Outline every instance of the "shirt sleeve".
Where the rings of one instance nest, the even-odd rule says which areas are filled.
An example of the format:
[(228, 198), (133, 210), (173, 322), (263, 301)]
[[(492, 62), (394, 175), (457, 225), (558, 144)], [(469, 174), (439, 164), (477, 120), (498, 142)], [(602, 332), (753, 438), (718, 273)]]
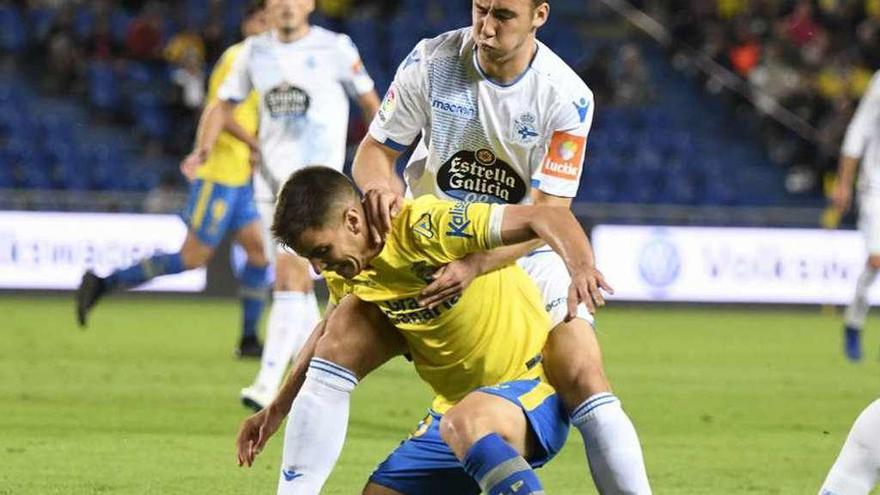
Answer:
[(246, 99), (253, 88), (248, 68), (252, 43), (251, 39), (247, 39), (238, 53), (231, 65), (226, 76), (221, 83), (217, 92), (217, 98), (226, 101), (240, 102)]
[(880, 125), (880, 70), (873, 77), (868, 89), (862, 99), (848, 127), (843, 143), (841, 153), (846, 156), (854, 158), (862, 158), (868, 142), (874, 133), (877, 133)]
[(556, 110), (551, 122), (552, 132), (540, 167), (532, 176), (533, 187), (541, 191), (552, 195), (570, 198), (576, 196), (583, 170), (586, 144), (594, 113), (594, 102), (592, 93), (585, 86), (582, 94), (562, 99), (556, 106)]
[(428, 122), (428, 109), (427, 72), (425, 65), (425, 43), (423, 39), (400, 65), (375, 117), (370, 125), (369, 132), (374, 139), (397, 151), (402, 151), (414, 142)]
[(232, 66), (241, 48), (239, 45), (233, 45), (225, 50), (219, 59), (211, 73), (208, 85), (208, 91), (206, 95), (206, 104), (217, 98), (218, 91), (221, 85), (226, 79), (230, 72)]
[(328, 303), (334, 305), (338, 305), (340, 300), (347, 294), (346, 289), (346, 284), (342, 277), (332, 272), (323, 272), (320, 274), (324, 277), (328, 290)]
[(346, 89), (350, 96), (356, 97), (366, 94), (374, 89), (374, 82), (367, 72), (363, 64), (357, 48), (353, 41), (347, 35), (339, 34), (338, 39), (339, 44), (338, 49), (338, 56), (336, 60), (339, 80)]
[(501, 245), (501, 223), (503, 219), (504, 206), (484, 203), (468, 203), (447, 201), (428, 195), (414, 201), (408, 218), (407, 234), (411, 239), (412, 243), (425, 255), (437, 264), (445, 264), (475, 252), (490, 250)]

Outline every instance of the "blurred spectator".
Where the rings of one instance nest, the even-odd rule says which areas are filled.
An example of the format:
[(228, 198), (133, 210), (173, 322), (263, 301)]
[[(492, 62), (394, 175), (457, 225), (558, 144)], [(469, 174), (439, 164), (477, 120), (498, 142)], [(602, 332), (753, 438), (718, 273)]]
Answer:
[(205, 60), (205, 45), (201, 36), (194, 26), (189, 26), (184, 30), (173, 35), (165, 47), (164, 52), (165, 59), (172, 65), (183, 65), (184, 58), (195, 58), (201, 66)]
[(732, 69), (743, 77), (748, 77), (753, 68), (758, 64), (761, 54), (761, 45), (757, 38), (752, 33), (748, 24), (744, 22), (738, 24), (735, 31), (736, 35), (736, 41), (728, 50), (727, 55)]
[(82, 56), (76, 42), (73, 25), (73, 18), (74, 14), (72, 7), (68, 6), (58, 11), (48, 35), (46, 49), (47, 61), (44, 82), (48, 91), (58, 93), (70, 90), (72, 86), (78, 82), (78, 76), (82, 69)]
[(792, 13), (784, 19), (783, 24), (785, 32), (788, 38), (794, 45), (799, 47), (805, 45), (815, 37), (822, 29), (815, 19), (811, 0), (799, 0), (796, 5)]
[(100, 16), (96, 20), (94, 28), (90, 36), (86, 39), (85, 46), (88, 56), (93, 60), (112, 60), (118, 57), (121, 53), (121, 48), (117, 44), (112, 33), (111, 22), (109, 18), (104, 16)]
[(619, 52), (618, 73), (614, 80), (614, 103), (623, 106), (638, 106), (648, 104), (653, 98), (653, 88), (647, 68), (644, 63), (641, 51), (636, 44), (629, 43), (622, 46)]
[(157, 61), (161, 59), (162, 51), (162, 20), (160, 6), (154, 2), (146, 5), (142, 13), (130, 23), (126, 36), (126, 43), (127, 55), (134, 59), (144, 61)]
[(594, 54), (592, 58), (578, 70), (578, 74), (587, 84), (593, 92), (597, 107), (602, 107), (611, 102), (613, 95), (613, 91), (611, 79), (611, 67), (613, 63), (613, 52), (610, 46), (606, 45), (602, 45)]
[(205, 76), (204, 65), (201, 57), (197, 51), (190, 49), (179, 55), (179, 63), (172, 73), (171, 80), (177, 86), (180, 96), (177, 100), (178, 104), (189, 112), (196, 113), (201, 107), (205, 92)]

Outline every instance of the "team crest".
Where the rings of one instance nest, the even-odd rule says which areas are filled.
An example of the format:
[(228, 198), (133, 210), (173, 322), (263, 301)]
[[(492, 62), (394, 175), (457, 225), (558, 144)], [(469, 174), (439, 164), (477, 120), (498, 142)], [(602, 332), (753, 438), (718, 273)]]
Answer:
[(378, 116), (383, 123), (388, 121), (391, 117), (396, 109), (397, 105), (397, 98), (394, 86), (392, 85), (388, 90), (382, 102), (378, 111)]
[(529, 146), (535, 144), (538, 140), (540, 136), (537, 130), (537, 118), (532, 112), (525, 112), (518, 116), (514, 121), (511, 131), (511, 141), (522, 145)]

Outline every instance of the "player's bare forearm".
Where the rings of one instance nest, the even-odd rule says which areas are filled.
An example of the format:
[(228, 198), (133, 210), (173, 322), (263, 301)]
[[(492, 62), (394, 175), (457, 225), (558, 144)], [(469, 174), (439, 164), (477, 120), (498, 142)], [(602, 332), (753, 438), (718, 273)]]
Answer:
[(368, 125), (372, 121), (380, 106), (380, 100), (378, 94), (373, 90), (358, 97), (358, 102), (364, 122)]
[(253, 150), (259, 149), (259, 144), (256, 137), (244, 129), (232, 115), (231, 117), (224, 122), (223, 130), (245, 144)]
[(547, 244), (562, 257), (570, 272), (594, 268), (594, 258), (592, 248), (583, 229), (571, 211), (566, 206), (546, 205), (507, 205), (502, 220), (501, 233), (502, 241), (506, 246), (539, 239)]
[(394, 163), (399, 155), (397, 151), (383, 145), (367, 134), (361, 142), (355, 155), (352, 167), (352, 175), (356, 184), (361, 191), (365, 192), (371, 189), (385, 189), (394, 190)]
[(196, 136), (195, 150), (207, 155), (211, 151), (219, 136), (226, 126), (226, 122), (233, 120), (232, 113), (235, 107), (234, 103), (228, 102), (221, 100), (215, 100), (205, 108), (200, 119), (199, 125)]
[(841, 154), (838, 166), (837, 180), (841, 187), (852, 188), (859, 163), (859, 158), (848, 156), (844, 154)]
[(533, 251), (544, 244), (544, 241), (540, 239), (535, 239), (525, 242), (496, 248), (489, 251), (473, 253), (465, 257), (463, 261), (473, 264), (476, 268), (478, 274), (484, 274), (513, 263), (520, 258)]

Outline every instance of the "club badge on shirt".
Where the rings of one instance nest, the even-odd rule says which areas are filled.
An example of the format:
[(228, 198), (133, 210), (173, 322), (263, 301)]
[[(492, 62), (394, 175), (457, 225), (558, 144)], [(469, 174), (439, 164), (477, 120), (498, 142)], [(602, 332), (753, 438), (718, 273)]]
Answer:
[(523, 112), (515, 119), (511, 128), (510, 140), (515, 143), (527, 146), (535, 144), (540, 137), (537, 127), (537, 118), (532, 112)]

